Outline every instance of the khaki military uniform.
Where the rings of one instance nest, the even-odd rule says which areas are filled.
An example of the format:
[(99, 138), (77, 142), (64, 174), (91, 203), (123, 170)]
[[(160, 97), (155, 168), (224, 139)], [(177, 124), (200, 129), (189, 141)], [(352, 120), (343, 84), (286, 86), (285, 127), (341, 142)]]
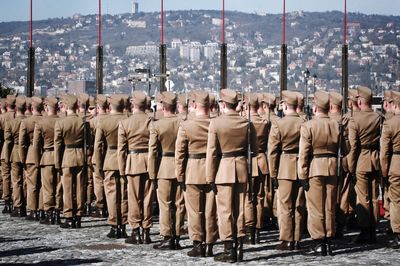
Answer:
[(335, 211), (337, 199), (337, 156), (339, 137), (339, 125), (327, 115), (320, 115), (307, 122), (302, 125), (299, 151), (298, 168), (298, 175), (300, 180), (308, 180), (310, 188), (306, 195), (308, 214), (308, 229), (312, 239), (317, 240), (327, 238), (331, 238), (335, 236)]
[(40, 154), (35, 152), (33, 148), (33, 139), (35, 124), (42, 120), (42, 115), (32, 115), (21, 122), (19, 136), (19, 153), (22, 164), (26, 166), (25, 174), (26, 178), (27, 190), (27, 209), (31, 211), (36, 211), (39, 209), (43, 210), (43, 203), (42, 199), (39, 199), (39, 194), (41, 186), (40, 177), (40, 170), (38, 167), (40, 158)]
[(379, 164), (379, 149), (380, 127), (381, 119), (380, 115), (371, 111), (361, 111), (357, 116), (353, 116), (349, 123), (349, 133), (350, 151), (348, 157), (349, 172), (356, 175), (357, 181), (355, 187), (357, 198), (357, 209), (356, 209), (359, 226), (364, 229), (375, 228), (378, 217), (379, 210), (378, 206), (379, 184), (378, 178), (380, 169)]
[(160, 234), (165, 237), (181, 236), (184, 222), (185, 208), (183, 190), (177, 179), (175, 170), (175, 144), (180, 120), (176, 115), (165, 117), (152, 123), (150, 127), (149, 154), (149, 175), (151, 180), (155, 179), (158, 183), (157, 193), (160, 210)]
[[(86, 206), (90, 206), (92, 201), (92, 197), (94, 193), (94, 188), (93, 173), (94, 171), (92, 163), (92, 158), (91, 147), (87, 146), (87, 156), (86, 160), (87, 164), (86, 169), (86, 173), (84, 173), (85, 183), (85, 202)], [(86, 120), (89, 124), (90, 126), (90, 122), (93, 117), (90, 113), (86, 112)], [(83, 119), (85, 116), (85, 112), (81, 112), (77, 115)], [(94, 136), (91, 137), (94, 139)], [(89, 132), (92, 133), (92, 131)]]
[[(217, 205), (219, 236), (222, 241), (232, 241), (237, 238), (241, 238), (245, 236), (245, 217), (244, 212), (246, 200), (246, 194), (248, 178), (246, 154), (247, 145), (248, 121), (235, 112), (231, 112), (211, 120), (209, 131), (207, 148), (206, 169), (206, 177), (207, 183), (215, 183), (217, 187)], [(255, 130), (252, 124), (251, 131), (251, 145), (253, 154), (257, 155), (258, 148)]]
[(9, 160), (5, 161), (5, 152), (6, 150), (4, 145), (5, 141), (4, 136), (5, 138), (5, 124), (9, 121), (14, 119), (15, 117), (15, 112), (13, 111), (8, 111), (7, 113), (0, 115), (0, 132), (2, 136), (1, 151), (1, 170), (3, 186), (2, 189), (2, 199), (7, 203), (11, 202), (12, 200), (12, 193), (11, 170), (11, 164)]
[(303, 227), (304, 217), (305, 198), (304, 191), (298, 180), (297, 165), (299, 149), (300, 131), (301, 126), (305, 121), (296, 113), (287, 115), (283, 118), (272, 123), (271, 131), (269, 136), (268, 145), (268, 155), (271, 177), (277, 178), (279, 184), (278, 191), (279, 220), (280, 230), (280, 240), (292, 242), (301, 240)]
[(250, 227), (258, 229), (262, 228), (263, 219), (263, 215), (265, 196), (265, 182), (266, 176), (269, 172), (267, 161), (267, 156), (266, 156), (268, 140), (269, 126), (268, 122), (264, 120), (257, 114), (251, 114), (251, 121), (256, 131), (257, 138), (259, 150), (257, 156), (252, 156), (252, 188), (247, 187), (248, 191), (250, 188), (253, 197), (251, 202), (248, 197), (246, 197), (245, 218), (245, 223), (246, 227)]
[[(84, 123), (83, 119), (76, 114), (70, 114), (56, 122), (55, 126), (54, 141), (54, 161), (56, 169), (62, 170), (62, 176), (61, 178), (63, 190), (63, 209), (64, 217), (69, 218), (76, 216), (82, 216), (85, 197), (85, 180), (83, 176), (84, 158), (84, 151), (83, 147), (86, 140), (86, 144), (90, 144), (91, 140), (89, 132), (90, 129), (88, 123)], [(86, 136), (83, 135), (86, 130)]]
[(43, 199), (44, 211), (48, 212), (54, 210), (60, 211), (62, 208), (62, 191), (61, 178), (56, 171), (54, 159), (54, 140), (55, 124), (60, 118), (56, 115), (50, 115), (36, 123), (34, 133), (32, 144), (33, 153), (40, 155), (40, 161), (35, 163), (40, 167), (41, 181), (43, 193)]
[[(95, 199), (95, 207), (98, 209), (105, 209), (106, 205), (106, 200), (104, 188), (104, 177), (100, 175), (97, 174), (96, 171), (92, 171), (93, 178), (93, 184)], [(98, 128), (99, 122), (99, 121), (107, 116), (107, 114), (97, 114), (97, 116), (93, 117), (90, 121), (92, 136), (95, 137), (97, 126)], [(93, 158), (95, 158), (94, 153), (91, 159), (91, 166), (94, 170), (95, 159)], [(89, 189), (86, 191), (90, 191), (90, 187)]]
[(176, 160), (178, 182), (184, 182), (186, 186), (185, 199), (188, 216), (189, 235), (192, 241), (197, 241), (208, 244), (213, 244), (217, 241), (218, 233), (216, 214), (216, 208), (215, 195), (210, 186), (206, 181), (206, 158), (208, 131), (210, 120), (209, 116), (197, 116), (187, 121), (183, 122), (179, 128), (176, 144), (175, 156)]
[(384, 122), (380, 145), (381, 149), (380, 160), (382, 171), (382, 177), (387, 178), (390, 184), (388, 191), (390, 218), (391, 227), (394, 233), (399, 234), (400, 232), (400, 166), (399, 162), (400, 156), (400, 115), (396, 114), (394, 117)]
[(129, 208), (128, 215), (128, 222), (133, 229), (137, 229), (141, 227), (144, 229), (148, 229), (152, 227), (152, 214), (153, 188), (148, 175), (148, 150), (151, 118), (145, 112), (137, 111), (132, 114), (129, 118), (121, 121), (118, 128), (118, 165), (121, 176), (126, 176), (128, 183), (128, 204)]
[[(384, 186), (384, 197), (383, 201), (384, 205), (383, 206), (385, 212), (384, 214), (384, 218), (388, 220), (390, 220), (390, 201), (389, 192), (389, 188), (388, 186)], [(384, 120), (387, 121), (394, 117), (394, 113), (392, 112), (386, 112), (384, 116)]]
[(127, 182), (126, 177), (120, 175), (119, 171), (117, 151), (118, 149), (118, 126), (119, 122), (127, 118), (128, 116), (122, 113), (116, 113), (114, 114), (110, 114), (100, 120), (97, 127), (94, 145), (94, 154), (95, 170), (98, 175), (104, 175), (104, 186), (107, 202), (108, 211), (109, 215), (108, 220), (108, 224), (114, 226), (127, 224), (128, 209), (127, 186)]
[(3, 147), (5, 156), (5, 163), (11, 163), (11, 170), (12, 192), (12, 196), (13, 204), (14, 208), (23, 209), (26, 207), (26, 201), (24, 193), (24, 189), (23, 166), (19, 154), (19, 132), (20, 126), (22, 122), (25, 117), (24, 115), (16, 115), (15, 118), (7, 121), (5, 127), (5, 146)]

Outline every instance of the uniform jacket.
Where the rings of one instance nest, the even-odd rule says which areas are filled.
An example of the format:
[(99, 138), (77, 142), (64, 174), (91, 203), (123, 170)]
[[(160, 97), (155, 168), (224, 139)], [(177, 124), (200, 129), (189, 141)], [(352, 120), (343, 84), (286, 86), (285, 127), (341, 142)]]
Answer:
[(195, 117), (187, 121), (181, 123), (178, 131), (178, 135), (176, 143), (175, 155), (176, 167), (176, 175), (179, 182), (184, 182), (187, 184), (206, 184), (206, 163), (205, 165), (206, 158), (187, 158), (191, 154), (206, 154), (207, 150), (207, 146), (208, 130), (211, 119), (207, 116), (204, 115)]
[(32, 145), (34, 154), (38, 154), (40, 156), (40, 160), (39, 165), (44, 166), (54, 165), (54, 139), (55, 125), (57, 120), (59, 120), (58, 115), (50, 115), (35, 124), (35, 127), (33, 137)]
[(304, 122), (304, 119), (300, 117), (297, 113), (287, 115), (283, 118), (272, 123), (271, 131), (269, 136), (268, 147), (268, 157), (270, 169), (270, 176), (278, 179), (297, 180), (298, 176), (297, 171), (297, 163), (299, 150), (300, 130), (301, 126)]
[(260, 173), (264, 175), (268, 174), (269, 172), (267, 160), (267, 150), (268, 142), (269, 126), (269, 122), (263, 119), (257, 114), (251, 114), (251, 121), (254, 126), (256, 133), (257, 137), (258, 153), (252, 157), (252, 176), (254, 177), (259, 176)]
[(119, 122), (127, 118), (128, 118), (127, 114), (119, 113), (110, 114), (100, 120), (97, 127), (96, 132), (94, 146), (94, 159), (95, 169), (98, 175), (100, 174), (100, 170), (109, 171), (119, 171), (117, 154), (118, 146), (118, 128)]
[[(329, 115), (320, 115), (305, 123), (301, 126), (300, 145), (299, 149), (298, 172), (299, 179), (303, 180), (318, 176), (337, 176), (337, 157), (339, 138), (339, 126), (337, 122), (329, 118)], [(315, 156), (329, 154), (331, 157), (318, 158)]]
[(4, 137), (5, 126), (6, 122), (10, 120), (15, 118), (16, 113), (13, 111), (7, 111), (9, 112), (0, 115), (0, 140), (1, 156), (1, 160), (4, 160), (5, 158), (5, 153), (4, 155), (5, 149), (3, 147), (5, 141)]
[(22, 122), (26, 117), (23, 115), (16, 115), (14, 119), (11, 119), (6, 122), (5, 127), (5, 143), (3, 147), (4, 151), (5, 158), (5, 162), (21, 162), (21, 159), (19, 155), (19, 132), (20, 126)]
[(348, 163), (350, 173), (361, 172), (367, 172), (378, 171), (380, 170), (379, 163), (379, 146), (381, 118), (382, 117), (371, 110), (369, 111), (362, 111), (358, 113), (358, 115), (352, 117), (349, 122), (349, 136), (350, 150), (348, 156)]
[[(175, 151), (175, 144), (177, 136), (179, 125), (181, 121), (177, 116), (174, 115), (169, 117), (165, 117), (152, 123), (150, 127), (149, 152), (148, 164), (149, 170), (149, 175), (151, 179), (176, 179), (175, 166), (175, 156), (173, 155)], [(162, 156), (162, 153), (169, 153), (174, 156)]]
[(386, 177), (393, 176), (400, 177), (400, 115), (398, 114), (386, 121), (383, 126), (381, 141), (380, 162), (381, 164), (382, 176)]
[[(207, 183), (223, 184), (246, 183), (248, 178), (247, 163), (248, 125), (248, 121), (235, 112), (231, 112), (211, 120), (209, 128), (206, 163), (206, 177)], [(256, 157), (258, 154), (257, 139), (255, 129), (253, 124), (251, 124), (250, 134), (252, 152)], [(221, 155), (233, 152), (243, 153), (243, 156), (238, 156), (226, 158), (222, 158)]]
[[(57, 169), (63, 168), (78, 167), (82, 167), (84, 163), (84, 132), (86, 131), (86, 141), (87, 146), (90, 146), (92, 139), (90, 133), (90, 127), (88, 122), (84, 123), (83, 118), (78, 116), (77, 114), (70, 114), (65, 117), (59, 120), (55, 123), (54, 144), (54, 162)], [(86, 125), (86, 129), (84, 129)]]
[(36, 124), (43, 119), (43, 115), (31, 115), (31, 116), (23, 120), (21, 123), (19, 135), (19, 152), (20, 158), (22, 163), (27, 164), (33, 164), (38, 165), (40, 160), (40, 154), (34, 152), (33, 145), (33, 137), (34, 133), (35, 125)]
[(151, 118), (146, 113), (139, 111), (141, 112), (135, 112), (127, 119), (120, 121), (118, 129), (118, 162), (119, 170), (121, 175), (136, 175), (143, 174), (148, 172), (148, 152), (133, 153), (132, 155), (129, 151), (140, 150), (148, 150)]

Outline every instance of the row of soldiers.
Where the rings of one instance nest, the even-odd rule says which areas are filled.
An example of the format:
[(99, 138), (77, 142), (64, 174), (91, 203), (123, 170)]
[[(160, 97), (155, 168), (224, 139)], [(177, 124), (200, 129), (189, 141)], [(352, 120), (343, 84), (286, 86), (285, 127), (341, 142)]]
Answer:
[[(156, 96), (156, 107), (151, 112), (151, 99), (140, 91), (135, 91), (130, 98), (125, 95), (97, 96), (96, 100), (86, 95), (64, 95), (60, 100), (50, 97), (46, 99), (9, 96), (3, 101), (0, 122), (2, 142), (1, 164), (3, 187), (4, 213), (10, 212), (12, 216), (25, 216), (29, 219), (40, 218), (42, 223), (49, 224), (60, 223), (62, 228), (80, 228), (82, 214), (90, 212), (93, 191), (95, 195), (95, 216), (107, 217), (111, 228), (107, 236), (111, 238), (127, 237), (126, 242), (133, 244), (151, 244), (152, 211), (154, 198), (158, 204), (161, 242), (153, 246), (157, 249), (179, 249), (186, 214), (190, 237), (193, 241), (193, 249), (188, 252), (189, 256), (213, 256), (213, 246), (219, 237), (224, 243), (224, 252), (214, 258), (218, 261), (242, 261), (244, 243), (259, 243), (264, 215), (271, 221), (277, 216), (281, 242), (276, 248), (280, 250), (300, 250), (305, 226), (314, 242), (311, 254), (332, 255), (332, 238), (343, 236), (343, 228), (355, 212), (361, 233), (356, 237), (355, 242), (375, 242), (378, 217), (379, 182), (385, 185), (385, 208), (395, 236), (394, 241), (398, 246), (400, 229), (398, 181), (399, 169), (396, 159), (400, 150), (399, 133), (400, 93), (386, 91), (384, 101), (386, 118), (371, 109), (372, 93), (366, 86), (353, 90), (349, 89), (349, 112), (343, 112), (343, 98), (339, 93), (316, 91), (313, 102), (313, 118), (304, 113), (304, 97), (297, 92), (283, 91), (280, 105), (284, 115), (281, 119), (274, 112), (277, 104), (275, 96), (265, 93), (250, 93), (241, 95), (229, 89), (221, 90), (218, 101), (205, 90), (178, 96), (171, 92), (164, 92)], [(125, 226), (129, 223), (133, 233), (128, 237)], [(61, 223), (60, 214), (61, 210), (66, 222)]]

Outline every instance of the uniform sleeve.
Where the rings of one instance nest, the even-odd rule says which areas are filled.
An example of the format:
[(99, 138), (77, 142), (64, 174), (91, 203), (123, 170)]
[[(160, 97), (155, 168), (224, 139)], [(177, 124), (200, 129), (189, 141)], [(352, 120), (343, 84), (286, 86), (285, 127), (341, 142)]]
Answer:
[(96, 131), (94, 143), (94, 169), (95, 167), (96, 174), (100, 175), (100, 170), (104, 169), (103, 168), (104, 161), (103, 160), (104, 156), (102, 147), (104, 147), (104, 135), (101, 123), (99, 123)]
[(41, 155), (41, 149), (42, 145), (41, 144), (43, 143), (41, 126), (37, 123), (35, 126), (34, 130), (32, 147), (35, 159), (36, 166), (39, 166)]
[(119, 123), (118, 132), (118, 163), (120, 175), (125, 175), (126, 164), (127, 156), (128, 144), (126, 135), (126, 131), (124, 127), (122, 122)]
[(61, 169), (61, 168), (63, 153), (62, 146), (63, 148), (63, 132), (62, 125), (58, 120), (55, 124), (54, 135), (54, 158), (55, 168), (57, 169)]
[(13, 140), (11, 131), (11, 127), (9, 123), (7, 121), (5, 124), (4, 136), (5, 142), (3, 148), (4, 150), (5, 148), (4, 154), (5, 158), (4, 159), (6, 163), (9, 163), (10, 161), (11, 151), (13, 147)]
[(26, 161), (26, 157), (29, 146), (29, 143), (26, 141), (28, 140), (27, 133), (28, 135), (25, 121), (23, 120), (20, 125), (19, 134), (19, 139), (18, 141), (19, 145), (19, 149), (18, 151), (22, 165), (23, 163), (24, 165)]
[(272, 124), (268, 141), (268, 161), (270, 173), (271, 177), (277, 177), (278, 173), (279, 163), (279, 148), (281, 136), (280, 138), (280, 132), (277, 123), (272, 123)]
[(251, 123), (250, 126), (251, 131), (249, 132), (251, 133), (250, 138), (251, 144), (250, 142), (251, 148), (251, 152), (253, 157), (256, 157), (258, 155), (259, 147), (259, 142), (257, 138), (257, 132), (255, 127), (253, 123)]
[(218, 168), (219, 160), (217, 156), (217, 148), (219, 145), (217, 134), (214, 123), (215, 123), (215, 119), (210, 122), (209, 129), (207, 146), (206, 163), (206, 182), (209, 183), (214, 183), (215, 181), (216, 175)]
[(311, 134), (309, 130), (306, 125), (302, 125), (301, 127), (300, 134), (299, 152), (298, 167), (298, 171), (299, 179), (302, 180), (307, 180), (309, 177), (309, 159), (311, 155), (312, 145)]
[(388, 177), (388, 173), (390, 166), (390, 147), (392, 147), (391, 138), (392, 140), (392, 133), (389, 125), (388, 125), (386, 121), (383, 126), (381, 139), (380, 142), (380, 160), (382, 175), (384, 177)]
[(149, 178), (152, 179), (156, 179), (157, 177), (157, 168), (156, 164), (158, 159), (158, 133), (154, 123), (151, 123), (150, 126), (149, 148), (148, 159), (148, 164)]
[(357, 123), (353, 120), (355, 119), (350, 119), (349, 124), (349, 140), (350, 148), (349, 153), (347, 158), (348, 162), (348, 165), (350, 173), (355, 173), (358, 156), (358, 153), (357, 148), (359, 143), (358, 142), (358, 130)]
[(175, 148), (176, 173), (177, 178), (179, 183), (180, 182), (184, 182), (185, 181), (186, 161), (186, 154), (188, 146), (188, 140), (185, 129), (184, 128), (181, 123), (181, 125), (178, 130), (178, 133)]

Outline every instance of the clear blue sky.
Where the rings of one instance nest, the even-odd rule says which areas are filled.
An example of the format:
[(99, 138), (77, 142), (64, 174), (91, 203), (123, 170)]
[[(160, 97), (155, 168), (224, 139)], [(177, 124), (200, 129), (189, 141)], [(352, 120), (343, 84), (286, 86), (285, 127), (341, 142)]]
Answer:
[[(34, 4), (34, 20), (44, 19), (58, 17), (69, 17), (76, 13), (85, 14), (93, 14), (97, 12), (97, 4), (98, 0), (33, 0)], [(348, 8), (349, 12), (359, 12), (369, 14), (400, 15), (400, 0), (348, 0)], [(282, 13), (282, 0), (225, 0), (227, 10), (234, 10), (246, 12), (255, 12)], [(23, 21), (29, 19), (29, 0), (0, 0), (0, 21)], [(297, 11), (299, 10), (310, 11), (343, 10), (344, 0), (287, 0), (287, 11)], [(221, 9), (222, 0), (164, 0), (165, 10), (210, 9)], [(130, 12), (133, 0), (102, 0), (103, 10), (104, 13), (114, 14)], [(141, 11), (157, 11), (160, 7), (160, 0), (135, 0), (139, 3)]]

